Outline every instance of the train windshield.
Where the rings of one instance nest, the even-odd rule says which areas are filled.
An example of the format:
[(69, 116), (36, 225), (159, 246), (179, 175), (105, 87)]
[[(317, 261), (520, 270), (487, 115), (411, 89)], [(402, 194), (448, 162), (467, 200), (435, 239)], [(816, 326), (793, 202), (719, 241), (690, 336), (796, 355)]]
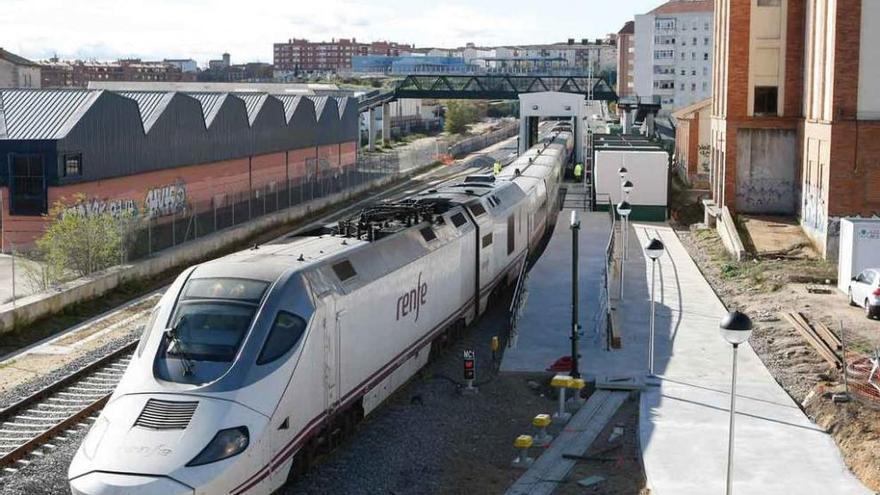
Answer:
[(165, 356), (190, 361), (232, 362), (251, 324), (259, 303), (269, 284), (263, 281), (229, 278), (191, 279), (184, 287), (169, 329), (166, 333), (167, 344), (164, 348)]

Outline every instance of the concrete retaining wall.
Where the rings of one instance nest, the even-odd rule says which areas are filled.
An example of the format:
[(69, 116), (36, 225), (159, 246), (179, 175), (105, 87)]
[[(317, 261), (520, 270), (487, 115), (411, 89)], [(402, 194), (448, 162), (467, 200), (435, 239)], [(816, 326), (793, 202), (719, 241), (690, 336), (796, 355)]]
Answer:
[(387, 176), (343, 192), (321, 198), (281, 211), (258, 218), (251, 221), (156, 253), (151, 257), (130, 265), (116, 267), (64, 284), (53, 292), (37, 294), (18, 299), (14, 302), (0, 306), (0, 335), (39, 319), (59, 312), (71, 305), (99, 297), (126, 283), (154, 276), (174, 268), (182, 268), (209, 257), (220, 250), (244, 241), (251, 236), (289, 222), (301, 219), (314, 211), (343, 202), (359, 194), (387, 185), (399, 177)]

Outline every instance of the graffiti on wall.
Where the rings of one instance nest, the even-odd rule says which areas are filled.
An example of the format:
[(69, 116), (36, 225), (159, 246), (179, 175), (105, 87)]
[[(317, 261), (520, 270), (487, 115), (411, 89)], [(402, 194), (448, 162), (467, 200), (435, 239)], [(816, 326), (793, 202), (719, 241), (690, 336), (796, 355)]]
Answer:
[(162, 186), (149, 190), (144, 201), (144, 207), (143, 209), (145, 216), (152, 218), (180, 213), (186, 210), (187, 202), (187, 196), (186, 185), (184, 181), (179, 181), (173, 184)]
[(702, 175), (706, 175), (708, 176), (710, 168), (710, 163), (711, 149), (709, 145), (700, 145), (698, 148), (698, 166), (697, 173)]
[(127, 216), (135, 217), (142, 214), (149, 218), (158, 217), (184, 212), (187, 206), (187, 198), (186, 185), (182, 180), (173, 184), (157, 187), (148, 191), (141, 209), (134, 199), (126, 198), (110, 199), (94, 197), (90, 199), (81, 199), (71, 206), (64, 210), (64, 214), (74, 214), (87, 216), (92, 215), (99, 215), (108, 212), (116, 218)]
[(71, 214), (86, 216), (103, 214), (108, 211), (115, 219), (124, 216), (122, 215), (138, 216), (138, 208), (134, 201), (130, 199), (121, 199), (109, 200), (98, 198), (92, 198), (80, 201), (64, 210), (64, 215)]

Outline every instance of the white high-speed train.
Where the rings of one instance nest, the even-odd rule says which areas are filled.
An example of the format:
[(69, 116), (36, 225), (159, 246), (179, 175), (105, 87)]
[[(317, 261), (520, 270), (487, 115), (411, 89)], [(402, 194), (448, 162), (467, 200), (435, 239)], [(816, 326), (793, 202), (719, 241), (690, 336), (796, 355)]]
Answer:
[(432, 347), (451, 330), (472, 321), (482, 312), (493, 289), (514, 279), (530, 248), (535, 246), (555, 220), (562, 171), (572, 156), (572, 134), (561, 128), (512, 163), (498, 177), (470, 176), (462, 182), (428, 191), (401, 202), (375, 205), (324, 235), (288, 239), (226, 256), (185, 270), (167, 290), (153, 312), (123, 378), (77, 452), (67, 474), (74, 495), (142, 494), (169, 495), (270, 493), (283, 485), (291, 474), (307, 467), (317, 453), (331, 446), (426, 363)]

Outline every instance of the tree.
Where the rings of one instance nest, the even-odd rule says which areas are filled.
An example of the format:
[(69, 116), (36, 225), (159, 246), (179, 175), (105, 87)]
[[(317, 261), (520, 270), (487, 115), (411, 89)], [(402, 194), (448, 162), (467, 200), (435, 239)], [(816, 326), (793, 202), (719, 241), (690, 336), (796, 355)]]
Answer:
[(445, 130), (451, 134), (460, 134), (467, 131), (467, 126), (476, 122), (479, 115), (479, 109), (474, 103), (464, 100), (449, 100), (443, 103), (446, 109), (445, 116)]
[(36, 241), (36, 245), (50, 273), (54, 274), (69, 273), (82, 276), (113, 266), (121, 260), (123, 253), (124, 230), (128, 224), (128, 212), (117, 216), (106, 210), (94, 211), (78, 207), (86, 203), (85, 195), (77, 195), (71, 204), (66, 203), (63, 198), (55, 202), (48, 215), (53, 219), (43, 236)]

